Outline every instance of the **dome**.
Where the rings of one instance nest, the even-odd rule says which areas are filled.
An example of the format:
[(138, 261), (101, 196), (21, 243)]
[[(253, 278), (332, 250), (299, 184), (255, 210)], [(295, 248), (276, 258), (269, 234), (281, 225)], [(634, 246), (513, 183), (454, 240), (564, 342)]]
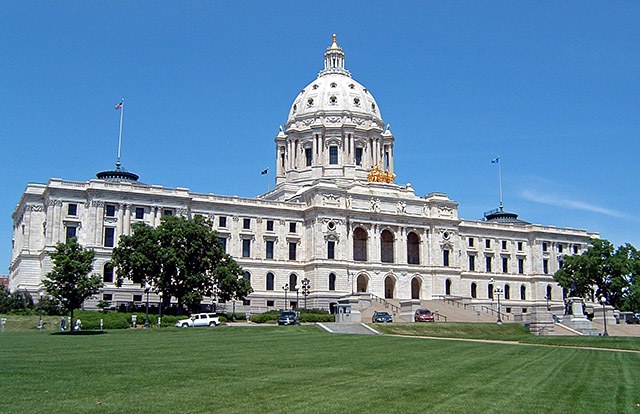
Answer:
[(350, 73), (344, 67), (344, 53), (335, 41), (337, 36), (333, 35), (333, 43), (325, 53), (325, 66), (316, 79), (303, 88), (294, 101), (290, 109), (286, 125), (290, 126), (296, 122), (315, 117), (319, 113), (325, 116), (345, 115), (366, 120), (370, 120), (382, 127), (383, 123), (379, 108), (372, 94), (361, 84), (353, 79)]

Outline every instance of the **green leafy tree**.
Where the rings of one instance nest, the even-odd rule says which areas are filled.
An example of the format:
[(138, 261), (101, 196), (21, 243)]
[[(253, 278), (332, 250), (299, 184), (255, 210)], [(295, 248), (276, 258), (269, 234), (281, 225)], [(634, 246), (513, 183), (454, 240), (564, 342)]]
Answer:
[(33, 298), (29, 292), (25, 291), (16, 291), (10, 294), (9, 302), (12, 311), (21, 312), (33, 309), (34, 307), (34, 303)]
[[(192, 219), (175, 216), (164, 216), (159, 226), (155, 228), (142, 224), (133, 227), (133, 234), (129, 236), (122, 236), (112, 255), (112, 261), (117, 273), (117, 284), (121, 285), (125, 278), (144, 286), (149, 283), (156, 292), (162, 292), (164, 304), (168, 303), (172, 297), (176, 297), (180, 309), (184, 304), (191, 309), (197, 308), (204, 296), (212, 296), (216, 291), (220, 298), (250, 293), (251, 289), (244, 282), (236, 282), (243, 272), (234, 260), (222, 250), (216, 232), (212, 230), (211, 222), (199, 214)], [(228, 281), (235, 274), (236, 283)]]
[(5, 314), (10, 312), (11, 310), (11, 305), (10, 294), (8, 290), (4, 285), (0, 285), (0, 314)]
[(592, 239), (590, 248), (580, 255), (569, 256), (565, 260), (562, 268), (555, 273), (554, 278), (566, 291), (577, 296), (593, 300), (604, 297), (609, 304), (618, 309), (622, 309), (626, 301), (625, 297), (628, 293), (630, 285), (630, 275), (631, 263), (629, 258), (635, 250), (631, 245), (622, 246), (616, 250), (609, 241), (601, 239)]
[(96, 254), (93, 250), (84, 248), (73, 238), (67, 243), (58, 243), (55, 247), (55, 251), (49, 254), (54, 264), (53, 270), (46, 275), (47, 279), (42, 280), (48, 294), (59, 301), (65, 310), (69, 311), (72, 322), (74, 318), (74, 310), (79, 308), (86, 299), (98, 293), (103, 286), (102, 279), (97, 274), (90, 275), (93, 269), (93, 261)]

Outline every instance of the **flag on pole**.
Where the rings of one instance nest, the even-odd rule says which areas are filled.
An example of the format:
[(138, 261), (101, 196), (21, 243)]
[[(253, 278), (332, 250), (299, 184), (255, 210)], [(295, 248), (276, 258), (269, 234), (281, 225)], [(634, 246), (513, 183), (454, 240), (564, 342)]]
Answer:
[(115, 109), (118, 110), (122, 108), (123, 107), (123, 103), (121, 102), (115, 105)]
[(261, 175), (264, 175), (268, 173), (268, 168), (265, 169), (261, 171)]
[(490, 162), (494, 163), (498, 163), (500, 158), (501, 157), (497, 157), (491, 160), (493, 161)]

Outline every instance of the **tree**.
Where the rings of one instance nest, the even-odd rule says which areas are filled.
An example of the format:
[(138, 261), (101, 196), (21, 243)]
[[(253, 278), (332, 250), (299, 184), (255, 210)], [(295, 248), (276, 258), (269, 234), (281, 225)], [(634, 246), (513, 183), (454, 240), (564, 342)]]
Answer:
[(5, 314), (10, 312), (11, 310), (11, 305), (10, 294), (8, 290), (4, 285), (0, 285), (0, 314)]
[(607, 303), (618, 309), (624, 309), (629, 301), (628, 297), (633, 278), (633, 269), (640, 267), (637, 250), (629, 244), (620, 247), (616, 250), (609, 241), (601, 239), (592, 239), (590, 248), (582, 254), (567, 257), (564, 262), (563, 267), (555, 273), (554, 278), (564, 289), (577, 296), (594, 300), (602, 297), (606, 299)]
[(211, 222), (202, 216), (198, 215), (191, 219), (175, 216), (164, 216), (159, 226), (155, 228), (142, 224), (133, 227), (133, 234), (129, 236), (122, 236), (112, 255), (112, 262), (117, 273), (116, 284), (121, 285), (126, 278), (144, 287), (148, 282), (155, 291), (163, 293), (163, 302), (168, 303), (172, 297), (176, 297), (180, 310), (183, 304), (194, 310), (199, 305), (203, 297), (217, 293), (221, 299), (249, 295), (251, 289), (246, 282), (238, 281), (243, 272), (232, 257), (225, 253), (220, 246), (217, 234), (212, 228)]
[(83, 248), (74, 237), (69, 242), (56, 244), (55, 251), (49, 254), (54, 264), (53, 270), (46, 275), (47, 279), (42, 280), (48, 294), (59, 301), (66, 310), (70, 312), (71, 319), (73, 322), (74, 310), (80, 307), (85, 300), (99, 292), (103, 285), (101, 278), (97, 274), (90, 275), (93, 269), (93, 260), (96, 254), (93, 250)]

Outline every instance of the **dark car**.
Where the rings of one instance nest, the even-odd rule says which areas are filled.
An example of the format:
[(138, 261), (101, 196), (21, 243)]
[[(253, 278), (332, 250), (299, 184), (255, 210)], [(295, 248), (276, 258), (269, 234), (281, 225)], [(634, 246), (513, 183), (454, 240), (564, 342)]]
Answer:
[(640, 324), (640, 318), (633, 314), (627, 316), (625, 321), (627, 325), (628, 324)]
[(415, 322), (434, 322), (435, 320), (435, 315), (428, 309), (417, 309), (415, 313), (414, 318)]
[(300, 323), (298, 318), (295, 312), (291, 311), (283, 311), (278, 318), (277, 323), (278, 321), (278, 325), (299, 325)]
[(372, 320), (373, 323), (381, 323), (392, 322), (392, 318), (390, 314), (389, 313), (384, 311), (380, 311), (380, 312), (377, 311), (373, 313)]

